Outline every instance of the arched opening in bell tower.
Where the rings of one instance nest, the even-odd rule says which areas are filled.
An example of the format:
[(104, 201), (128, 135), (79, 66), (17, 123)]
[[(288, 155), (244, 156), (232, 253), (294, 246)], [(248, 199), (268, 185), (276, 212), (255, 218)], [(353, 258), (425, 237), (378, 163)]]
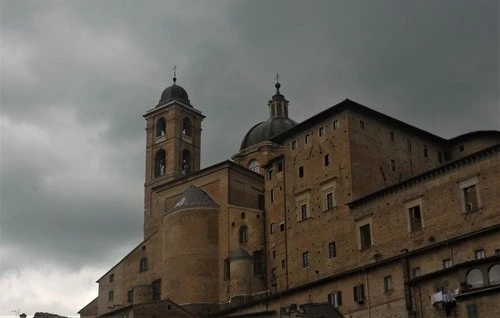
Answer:
[(154, 175), (155, 177), (159, 177), (165, 175), (166, 171), (166, 153), (164, 149), (161, 149), (156, 153), (155, 158), (155, 171)]
[(181, 160), (182, 168), (182, 173), (183, 175), (187, 175), (190, 173), (191, 169), (191, 154), (189, 150), (185, 149), (182, 153), (182, 162)]
[(166, 121), (164, 117), (162, 117), (157, 121), (156, 126), (156, 135), (154, 136), (158, 137), (165, 136), (166, 132)]
[(192, 137), (192, 124), (190, 119), (186, 117), (186, 118), (183, 119), (182, 126), (182, 133), (183, 135), (188, 137)]

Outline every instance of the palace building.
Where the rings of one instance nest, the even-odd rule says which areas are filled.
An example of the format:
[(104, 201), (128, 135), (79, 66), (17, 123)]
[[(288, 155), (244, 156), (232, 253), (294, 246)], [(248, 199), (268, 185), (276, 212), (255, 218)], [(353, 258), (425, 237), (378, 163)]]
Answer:
[(167, 317), (500, 317), (500, 150), (500, 131), (475, 131), (450, 139), (445, 139), (347, 99), (299, 123), (294, 120), (287, 100), (276, 83), (276, 92), (268, 102), (269, 118), (250, 129), (232, 159), (201, 168), (200, 161), (203, 113), (191, 103), (187, 93), (174, 79), (174, 84), (164, 90), (158, 104), (146, 113), (146, 156), (144, 210), (144, 238), (130, 253), (98, 279), (98, 297), (78, 312), (83, 317), (157, 318)]

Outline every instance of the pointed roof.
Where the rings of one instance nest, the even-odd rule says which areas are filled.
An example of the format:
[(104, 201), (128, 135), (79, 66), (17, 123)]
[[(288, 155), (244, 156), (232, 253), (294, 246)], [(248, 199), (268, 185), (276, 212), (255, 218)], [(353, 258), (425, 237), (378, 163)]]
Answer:
[(196, 207), (214, 207), (218, 209), (219, 205), (210, 195), (200, 188), (193, 185), (190, 185), (184, 192), (177, 200), (173, 206), (167, 211), (167, 214), (177, 210)]

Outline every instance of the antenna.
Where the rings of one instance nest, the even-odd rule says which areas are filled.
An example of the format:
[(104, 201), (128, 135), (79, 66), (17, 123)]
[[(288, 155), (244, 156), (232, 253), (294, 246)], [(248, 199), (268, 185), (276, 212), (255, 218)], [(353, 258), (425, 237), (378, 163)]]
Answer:
[(176, 76), (176, 71), (177, 67), (175, 64), (173, 68), (174, 75), (173, 80), (174, 84), (175, 84), (177, 79)]

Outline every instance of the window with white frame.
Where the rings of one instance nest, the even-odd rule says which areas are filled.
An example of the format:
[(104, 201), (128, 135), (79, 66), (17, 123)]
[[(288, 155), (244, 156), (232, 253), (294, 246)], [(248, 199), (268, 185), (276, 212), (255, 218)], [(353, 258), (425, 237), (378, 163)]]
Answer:
[(321, 189), (323, 193), (323, 211), (328, 211), (332, 209), (336, 206), (335, 197), (335, 193), (334, 195), (336, 183), (335, 180), (331, 180), (321, 184)]
[(252, 171), (258, 173), (260, 172), (260, 165), (258, 161), (254, 159), (253, 159), (248, 163), (247, 168)]
[(407, 215), (408, 233), (412, 233), (420, 230), (425, 227), (425, 224), (423, 214), (423, 205), (422, 195), (419, 195), (410, 199), (405, 203), (405, 207)]
[(364, 303), (365, 299), (364, 288), (364, 284), (360, 284), (353, 287), (353, 295), (354, 301), (360, 304)]
[(481, 202), (479, 194), (478, 180), (478, 176), (475, 176), (462, 181), (459, 184), (461, 192), (462, 209), (464, 213), (476, 211), (481, 208)]
[(301, 221), (306, 219), (310, 217), (310, 209), (309, 205), (310, 199), (310, 193), (308, 192), (303, 192), (302, 194), (298, 195), (295, 197), (297, 213), (297, 220)]
[(423, 228), (421, 212), (420, 205), (417, 205), (412, 207), (408, 209), (409, 216), (410, 228), (411, 232), (413, 232), (419, 230)]
[(452, 264), (452, 261), (449, 257), (448, 259), (444, 259), (443, 262), (443, 268), (445, 268), (445, 269), (450, 267), (454, 264)]
[(333, 130), (336, 130), (341, 127), (340, 126), (339, 120), (335, 120), (333, 123)]
[(480, 249), (475, 251), (475, 259), (481, 259), (485, 258), (485, 253), (484, 249)]
[(332, 306), (337, 308), (341, 306), (342, 306), (342, 293), (341, 291), (337, 291), (329, 294), (328, 295), (328, 301)]
[(305, 143), (308, 144), (311, 142), (311, 134), (309, 133), (305, 135)]
[(392, 276), (388, 276), (384, 277), (384, 290), (385, 292), (392, 291), (393, 289), (393, 287)]

